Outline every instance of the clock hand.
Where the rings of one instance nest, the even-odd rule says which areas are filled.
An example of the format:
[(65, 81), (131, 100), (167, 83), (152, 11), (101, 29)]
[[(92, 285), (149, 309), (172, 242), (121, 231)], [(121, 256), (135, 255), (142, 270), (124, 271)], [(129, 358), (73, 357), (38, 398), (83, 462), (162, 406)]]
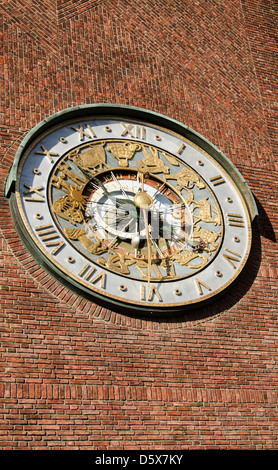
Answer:
[(152, 207), (153, 203), (153, 199), (148, 193), (144, 191), (144, 173), (138, 171), (138, 175), (140, 172), (141, 184), (141, 191), (137, 192), (134, 197), (134, 202), (137, 207), (143, 212), (144, 223), (146, 231), (147, 242), (148, 256), (148, 286), (150, 282), (151, 273), (151, 269), (152, 255), (150, 233), (148, 221), (148, 210)]
[[(129, 203), (133, 205), (134, 205), (133, 201), (129, 199), (127, 195), (126, 194), (124, 195), (128, 198), (125, 200), (123, 200), (115, 197), (111, 195), (103, 183), (95, 176), (94, 176), (83, 168), (81, 168), (75, 161), (75, 164), (77, 167), (84, 175), (87, 179), (87, 183), (94, 187), (95, 189), (99, 189), (99, 187), (101, 187), (105, 195), (114, 202), (118, 205), (123, 204)], [(116, 179), (114, 175), (111, 170), (112, 177)], [(97, 182), (99, 184), (94, 184), (93, 180)], [(118, 180), (117, 181), (119, 184)]]
[(139, 177), (141, 180), (141, 191), (144, 192), (144, 173), (139, 172)]
[(141, 171), (138, 171), (137, 177), (137, 181), (138, 183), (141, 179), (141, 190), (139, 191), (144, 192), (144, 182), (145, 178), (149, 177), (149, 173), (147, 172), (145, 173)]
[(99, 189), (100, 186), (106, 196), (114, 202), (118, 207), (126, 204), (131, 205), (134, 207), (136, 207), (135, 203), (131, 200), (129, 199), (127, 195), (126, 194), (127, 199), (123, 199), (117, 198), (114, 196), (112, 196), (105, 186), (97, 177), (93, 176), (92, 179), (98, 183), (98, 185), (94, 184), (91, 180), (90, 182), (95, 189)]
[[(120, 238), (117, 236), (119, 235), (115, 236), (109, 244), (108, 247), (112, 246), (115, 242), (118, 239), (116, 238)], [(132, 221), (134, 219), (130, 219), (128, 223), (123, 227), (122, 231), (125, 231)]]
[(148, 285), (150, 284), (151, 268), (152, 255), (151, 246), (150, 232), (148, 222), (148, 211), (145, 209), (143, 209), (143, 214), (146, 231), (147, 240), (148, 256)]
[(157, 197), (157, 195), (161, 193), (161, 189), (165, 186), (165, 183), (163, 183), (157, 190), (152, 197), (153, 199)]
[(164, 256), (158, 245), (151, 235), (150, 233), (150, 237), (151, 241), (159, 255), (160, 255), (161, 258), (165, 257)]
[(137, 252), (140, 242), (140, 236), (138, 224), (139, 220), (139, 216), (138, 211), (137, 209), (137, 213), (135, 229), (136, 234), (132, 237), (131, 244), (135, 249), (135, 257), (137, 257)]
[(115, 183), (117, 183), (118, 186), (120, 190), (127, 199), (130, 200), (130, 198), (126, 193), (124, 189), (117, 178), (116, 177), (112, 171), (110, 172), (113, 179)]

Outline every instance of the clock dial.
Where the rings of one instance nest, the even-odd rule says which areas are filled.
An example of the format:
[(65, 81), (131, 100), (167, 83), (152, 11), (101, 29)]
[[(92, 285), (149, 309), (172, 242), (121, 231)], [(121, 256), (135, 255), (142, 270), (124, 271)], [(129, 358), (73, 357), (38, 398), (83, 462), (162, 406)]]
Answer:
[(79, 117), (51, 126), (28, 144), (18, 163), (15, 196), (11, 199), (14, 212), (20, 218), (19, 231), (26, 244), (37, 259), (43, 259), (46, 268), (77, 292), (112, 309), (147, 314), (170, 314), (212, 298), (232, 283), (245, 265), (251, 247), (251, 229), (249, 212), (238, 186), (216, 159), (183, 135), (151, 122), (121, 117), (100, 115)]
[[(49, 182), (49, 199), (51, 212), (57, 226), (70, 243), (90, 260), (108, 270), (133, 279), (164, 282), (189, 276), (199, 271), (213, 259), (221, 245), (223, 224), (220, 207), (215, 196), (198, 174), (178, 158), (161, 150), (158, 146), (119, 140), (107, 140), (83, 145), (66, 154), (54, 167)], [(119, 155), (126, 155), (126, 151), (129, 156), (129, 163), (118, 165)], [(91, 168), (94, 156), (102, 159), (103, 163)], [(170, 172), (172, 166), (176, 168), (177, 173)], [(154, 165), (158, 167), (157, 174), (154, 170)]]

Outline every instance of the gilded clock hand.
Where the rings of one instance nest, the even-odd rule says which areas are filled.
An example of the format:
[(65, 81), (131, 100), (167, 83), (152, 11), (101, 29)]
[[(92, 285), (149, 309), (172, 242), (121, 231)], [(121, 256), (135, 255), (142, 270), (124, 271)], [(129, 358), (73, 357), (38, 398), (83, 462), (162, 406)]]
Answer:
[(144, 192), (144, 173), (139, 172), (138, 175), (139, 173), (139, 177), (141, 180), (141, 191)]
[(138, 215), (139, 210), (137, 208), (137, 214), (135, 226), (135, 234), (132, 238), (131, 241), (131, 245), (134, 247), (135, 251), (135, 258), (137, 257), (138, 247), (139, 249), (140, 241), (139, 224), (139, 213)]
[(153, 199), (149, 194), (144, 191), (144, 173), (140, 172), (141, 184), (141, 191), (137, 192), (134, 197), (134, 203), (143, 213), (144, 222), (146, 233), (147, 240), (148, 258), (148, 286), (150, 282), (151, 272), (152, 252), (151, 248), (152, 246), (150, 237), (150, 233), (148, 221), (148, 212), (153, 204)]
[(147, 240), (148, 256), (148, 272), (147, 276), (148, 280), (148, 285), (150, 284), (151, 268), (152, 256), (151, 243), (149, 226), (148, 221), (148, 211), (145, 209), (143, 209), (143, 214), (146, 231)]
[(149, 173), (147, 172), (143, 172), (139, 170), (137, 174), (137, 182), (139, 183), (141, 180), (141, 187), (140, 191), (143, 192), (144, 192), (144, 181), (148, 176), (149, 178)]

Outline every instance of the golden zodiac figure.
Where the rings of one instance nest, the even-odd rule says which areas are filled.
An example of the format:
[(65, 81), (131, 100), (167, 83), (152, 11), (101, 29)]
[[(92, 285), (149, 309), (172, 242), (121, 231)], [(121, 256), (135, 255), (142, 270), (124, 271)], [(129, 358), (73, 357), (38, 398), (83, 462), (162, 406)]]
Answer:
[[(193, 208), (193, 212), (197, 207), (199, 210), (199, 214), (197, 215), (193, 214), (193, 217), (197, 218), (197, 219), (194, 223), (195, 226), (200, 221), (202, 221), (208, 223), (214, 223), (214, 225), (221, 225), (221, 218), (220, 214), (215, 205), (211, 205), (208, 199), (208, 197), (205, 198), (199, 201), (195, 202), (195, 207)], [(212, 213), (216, 214), (214, 218), (212, 215)]]
[(205, 187), (205, 185), (201, 180), (195, 171), (189, 168), (184, 168), (179, 172), (175, 175), (172, 175), (166, 176), (166, 179), (176, 179), (177, 181), (177, 190), (180, 191), (183, 189), (191, 189), (193, 188), (195, 184), (200, 189), (206, 188)]
[(77, 207), (79, 207), (77, 202), (68, 195), (65, 195), (54, 202), (52, 207), (56, 215), (57, 215), (71, 223), (72, 225), (76, 225), (76, 222), (80, 223), (84, 221), (83, 212)]
[(64, 190), (61, 188), (65, 188), (68, 191), (72, 185), (73, 184), (68, 181), (69, 179), (73, 182), (80, 188), (86, 183), (86, 180), (81, 177), (72, 171), (71, 170), (69, 164), (65, 162), (63, 162), (58, 166), (57, 170), (59, 171), (59, 176), (57, 176), (57, 174), (53, 176), (52, 181), (52, 185), (58, 189)]
[(111, 256), (109, 256), (108, 260), (106, 260), (102, 257), (98, 259), (98, 263), (103, 266), (111, 270), (121, 274), (126, 274), (126, 275), (130, 274), (130, 272), (128, 266), (129, 266), (135, 263), (135, 260), (131, 258), (127, 255), (121, 253), (117, 253), (115, 254), (111, 254)]
[(84, 211), (87, 200), (87, 197), (82, 194), (82, 190), (76, 186), (72, 185), (68, 185), (67, 190), (67, 194), (58, 199), (53, 203), (52, 208), (56, 215), (57, 215), (71, 223), (72, 225), (76, 225), (76, 222), (81, 223), (84, 221), (83, 211)]
[[(178, 251), (171, 255), (171, 260), (175, 260), (182, 266), (186, 266), (190, 268), (191, 269), (198, 269), (202, 267), (206, 264), (208, 260), (206, 256), (200, 253), (195, 253), (188, 250), (187, 250), (182, 249)], [(202, 260), (200, 264), (196, 265), (190, 264), (191, 261), (196, 258), (200, 258)]]
[(106, 163), (106, 154), (104, 148), (105, 142), (103, 142), (95, 145), (90, 145), (90, 149), (82, 153), (78, 153), (74, 151), (69, 158), (71, 160), (81, 169), (89, 172), (94, 175), (97, 171), (97, 166), (99, 169), (103, 169), (103, 167), (110, 168)]
[[(209, 253), (210, 254), (218, 248), (219, 242), (217, 242), (217, 239), (222, 235), (222, 231), (221, 231), (217, 233), (213, 231), (206, 230), (205, 228), (201, 228), (200, 226), (195, 226), (193, 232), (193, 239), (195, 239), (202, 240), (203, 248), (203, 250)], [(210, 249), (209, 245), (213, 245), (213, 249)]]
[(141, 146), (140, 144), (131, 142), (127, 142), (123, 143), (113, 143), (107, 146), (107, 151), (109, 151), (113, 156), (115, 158), (119, 161), (119, 166), (122, 167), (127, 167), (128, 165), (128, 160), (132, 158), (135, 152), (136, 151), (140, 150)]
[(77, 240), (81, 242), (81, 243), (88, 252), (92, 254), (98, 255), (103, 253), (107, 251), (107, 247), (103, 246), (101, 240), (96, 238), (96, 243), (94, 243), (91, 239), (87, 237), (86, 233), (86, 229), (80, 230), (82, 229), (69, 229), (71, 228), (65, 226), (64, 231), (67, 237), (71, 240)]
[(142, 149), (145, 156), (145, 159), (137, 162), (138, 164), (138, 170), (142, 173), (146, 173), (146, 172), (154, 174), (155, 173), (162, 173), (167, 174), (169, 173), (169, 169), (163, 162), (159, 157), (159, 154), (157, 149), (153, 147), (149, 147), (151, 153), (148, 152), (145, 146), (143, 146)]

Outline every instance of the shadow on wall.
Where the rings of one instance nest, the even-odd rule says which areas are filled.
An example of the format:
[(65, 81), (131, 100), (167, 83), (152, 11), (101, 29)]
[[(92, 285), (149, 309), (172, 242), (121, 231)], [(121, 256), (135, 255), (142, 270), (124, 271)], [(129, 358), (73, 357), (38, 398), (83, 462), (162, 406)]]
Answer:
[(267, 215), (267, 214), (263, 207), (257, 198), (255, 197), (257, 207), (259, 215), (258, 218), (258, 224), (261, 237), (262, 236), (273, 242), (277, 242), (276, 238), (275, 233)]
[[(253, 223), (252, 230), (252, 245), (250, 254), (246, 264), (242, 272), (226, 291), (213, 301), (197, 308), (193, 310), (187, 310), (174, 318), (166, 320), (169, 323), (194, 322), (210, 318), (230, 309), (238, 303), (247, 293), (256, 279), (261, 263), (261, 235), (275, 242), (275, 237), (273, 229), (267, 215), (259, 202), (257, 200), (259, 214)], [(154, 321), (159, 322), (165, 322), (165, 318), (163, 319), (155, 318)]]

